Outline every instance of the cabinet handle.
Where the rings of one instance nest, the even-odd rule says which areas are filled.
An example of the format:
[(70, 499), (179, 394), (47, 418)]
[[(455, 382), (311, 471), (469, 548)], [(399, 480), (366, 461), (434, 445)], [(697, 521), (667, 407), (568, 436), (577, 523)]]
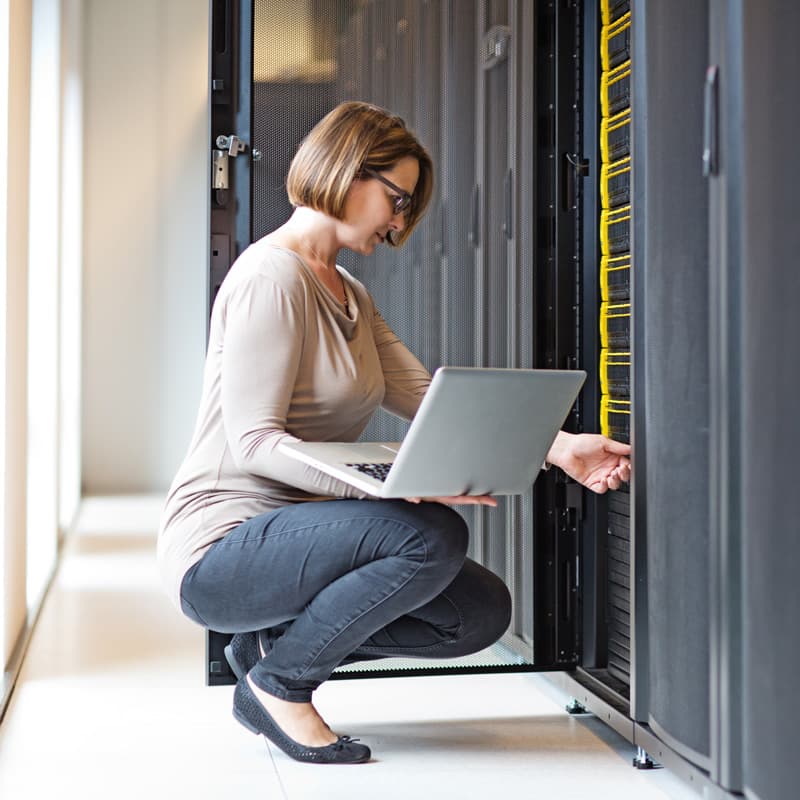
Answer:
[(468, 244), (474, 248), (478, 247), (480, 243), (480, 221), (479, 198), (479, 185), (475, 184), (472, 191), (470, 207), (471, 220), (470, 221), (470, 228), (468, 234)]
[(511, 239), (513, 235), (513, 173), (510, 168), (504, 180), (504, 195), (505, 199), (504, 220), (502, 226), (502, 230), (505, 234), (507, 239)]
[(707, 67), (704, 91), (704, 119), (702, 160), (703, 164), (703, 176), (708, 177), (718, 174), (719, 165), (718, 142), (718, 86), (719, 68), (717, 64)]

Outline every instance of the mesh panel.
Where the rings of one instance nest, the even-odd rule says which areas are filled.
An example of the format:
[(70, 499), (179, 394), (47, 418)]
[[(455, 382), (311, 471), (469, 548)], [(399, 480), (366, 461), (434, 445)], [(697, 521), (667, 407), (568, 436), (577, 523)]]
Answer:
[[(310, 17), (315, 10), (320, 13), (319, 19), (336, 21), (351, 3), (323, 2), (290, 4), (283, 0), (257, 0), (254, 5), (253, 48), (252, 123), (251, 139), (253, 148), (262, 151), (262, 160), (253, 164), (253, 207), (252, 228), (254, 241), (286, 221), (291, 212), (285, 190), (285, 180), (290, 163), (302, 138), (337, 103), (336, 65), (324, 41), (326, 32), (330, 33), (330, 22), (325, 22), (321, 30), (315, 27)], [(306, 13), (297, 13), (298, 8), (304, 9)]]
[[(497, 644), (478, 652), (467, 656), (446, 660), (447, 670), (468, 670), (476, 667), (480, 668), (493, 667), (499, 665), (523, 665), (525, 660), (501, 644)], [(356, 662), (336, 669), (336, 673), (343, 676), (349, 673), (361, 673), (382, 672), (400, 670), (411, 672), (430, 672), (432, 668), (441, 667), (443, 661), (435, 661), (423, 659), (412, 659), (390, 658), (371, 661)]]
[[(440, 152), (439, 109), (440, 82), (431, 78), (439, 74), (438, 48), (431, 46), (431, 40), (440, 34), (440, 22), (433, 12), (439, 5), (410, 2), (369, 3), (351, 18), (339, 42), (340, 61), (362, 65), (358, 73), (370, 79), (362, 86), (350, 71), (339, 84), (339, 99), (368, 100), (398, 113), (418, 136), (438, 165)], [(349, 253), (342, 253), (342, 263), (368, 286), (388, 324), (431, 372), (442, 363), (440, 324), (441, 274), (435, 239), (437, 212), (442, 197), (438, 180), (430, 210), (403, 249), (381, 248), (368, 259)], [(379, 411), (365, 432), (363, 439), (401, 439), (407, 430), (407, 424)], [(426, 87), (425, 91), (417, 92), (415, 87)]]

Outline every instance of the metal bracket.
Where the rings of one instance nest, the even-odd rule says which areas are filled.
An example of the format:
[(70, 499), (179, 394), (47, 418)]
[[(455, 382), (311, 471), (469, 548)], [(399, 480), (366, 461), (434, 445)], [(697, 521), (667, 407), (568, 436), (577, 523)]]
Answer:
[(247, 144), (241, 139), (234, 135), (224, 136), (226, 135), (219, 135), (216, 140), (217, 147), (222, 150), (227, 150), (227, 155), (235, 157), (239, 154), (246, 152)]
[(481, 45), (482, 51), (483, 69), (486, 70), (492, 69), (495, 65), (503, 61), (508, 57), (510, 45), (511, 33), (511, 28), (503, 25), (496, 25), (491, 28), (483, 35)]
[(212, 152), (212, 189), (227, 189), (229, 185), (228, 178), (228, 156), (226, 151), (214, 149)]
[[(212, 189), (229, 189), (228, 158), (237, 156), (247, 151), (248, 144), (235, 135), (218, 135), (215, 142), (216, 148), (212, 150)], [(260, 160), (261, 154), (257, 151), (252, 151), (253, 160)]]
[(590, 173), (590, 160), (576, 153), (565, 153), (565, 160), (574, 168), (576, 176), (582, 178), (587, 177)]

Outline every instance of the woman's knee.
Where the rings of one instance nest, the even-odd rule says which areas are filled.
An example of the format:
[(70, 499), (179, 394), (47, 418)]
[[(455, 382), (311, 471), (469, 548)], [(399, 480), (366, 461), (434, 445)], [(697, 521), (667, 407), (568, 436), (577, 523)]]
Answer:
[(508, 629), (512, 615), (512, 598), (506, 585), (496, 574), (472, 561), (468, 561), (463, 572), (446, 592), (453, 602), (460, 610), (462, 621), (459, 645), (459, 654), (464, 655), (478, 651), (490, 646), (499, 640)]
[(481, 616), (480, 629), (481, 638), (485, 640), (484, 646), (488, 646), (498, 640), (507, 630), (511, 622), (512, 610), (512, 600), (511, 595), (506, 585), (499, 577), (491, 573), (491, 578), (485, 586), (484, 604), (484, 611)]
[(420, 517), (420, 532), (425, 539), (429, 560), (440, 562), (451, 562), (457, 564), (459, 570), (463, 563), (469, 544), (469, 529), (464, 519), (452, 508), (442, 503), (423, 503), (418, 506)]

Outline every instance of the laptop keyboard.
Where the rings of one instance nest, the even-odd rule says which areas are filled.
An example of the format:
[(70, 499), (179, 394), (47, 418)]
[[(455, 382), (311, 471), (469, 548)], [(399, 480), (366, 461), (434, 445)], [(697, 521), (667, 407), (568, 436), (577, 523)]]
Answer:
[(380, 481), (385, 481), (389, 471), (392, 467), (392, 463), (350, 463), (346, 465), (353, 468), (367, 475)]

